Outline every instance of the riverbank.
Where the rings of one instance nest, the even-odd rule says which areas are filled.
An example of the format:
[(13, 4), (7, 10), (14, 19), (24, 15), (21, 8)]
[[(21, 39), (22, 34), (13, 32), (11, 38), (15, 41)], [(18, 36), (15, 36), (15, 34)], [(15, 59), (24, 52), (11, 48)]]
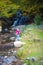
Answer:
[[(26, 26), (24, 25), (24, 26), (18, 26), (19, 29), (20, 29), (21, 32), (20, 37), (21, 38), (20, 40), (21, 40), (22, 42), (25, 42), (26, 44), (19, 48), (14, 48), (14, 47), (8, 49), (8, 46), (7, 48), (6, 51), (3, 49), (4, 51), (2, 52), (2, 51), (0, 51), (0, 56), (5, 56), (5, 57), (8, 56), (8, 57), (13, 55), (13, 56), (16, 56), (16, 60), (18, 58), (18, 61), (16, 62), (16, 64), (15, 64), (15, 62), (13, 62), (13, 65), (14, 65), (14, 64), (16, 65), (22, 64), (23, 65), (23, 64), (29, 65), (30, 62), (32, 63), (30, 65), (35, 63), (35, 65), (39, 65), (40, 64), (41, 65), (43, 62), (41, 62), (43, 60), (43, 50), (42, 50), (43, 49), (43, 25), (40, 26), (36, 26), (36, 25), (27, 25)], [(13, 38), (13, 40), (10, 40), (11, 37), (14, 37), (14, 27), (13, 30), (10, 30), (10, 33), (5, 33), (5, 34), (2, 34), (0, 35), (0, 40), (1, 40), (0, 44), (5, 45), (7, 44), (7, 45), (9, 45), (15, 41), (15, 38)], [(32, 61), (32, 57), (35, 61), (34, 62)], [(22, 63), (21, 63), (21, 60), (22, 60)], [(28, 62), (28, 60), (31, 60)], [(28, 59), (28, 60), (25, 59)], [(11, 65), (12, 63), (10, 64)], [(18, 62), (18, 61), (20, 61)], [(22, 64), (22, 63), (24, 63)], [(15, 27), (16, 28), (16, 27)], [(19, 62), (20, 62), (20, 63)]]

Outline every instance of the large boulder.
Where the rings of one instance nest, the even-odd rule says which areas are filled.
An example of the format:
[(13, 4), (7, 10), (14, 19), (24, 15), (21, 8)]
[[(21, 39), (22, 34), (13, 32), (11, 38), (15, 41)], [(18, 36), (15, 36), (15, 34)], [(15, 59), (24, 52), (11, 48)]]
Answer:
[(20, 47), (25, 44), (27, 44), (25, 42), (17, 41), (15, 41), (14, 44), (15, 47)]

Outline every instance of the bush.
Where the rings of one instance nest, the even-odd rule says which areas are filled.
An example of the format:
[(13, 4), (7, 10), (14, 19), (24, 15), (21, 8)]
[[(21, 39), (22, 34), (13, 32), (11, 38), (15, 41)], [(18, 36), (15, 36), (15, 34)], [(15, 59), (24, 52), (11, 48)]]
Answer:
[(39, 25), (43, 24), (43, 21), (40, 15), (37, 14), (34, 19), (34, 22), (38, 25)]

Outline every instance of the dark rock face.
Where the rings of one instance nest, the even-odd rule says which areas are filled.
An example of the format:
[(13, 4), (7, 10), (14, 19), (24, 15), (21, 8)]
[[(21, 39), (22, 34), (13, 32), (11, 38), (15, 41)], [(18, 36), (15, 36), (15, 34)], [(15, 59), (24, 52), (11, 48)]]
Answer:
[(27, 14), (27, 16), (24, 16), (23, 13), (19, 12), (16, 13), (16, 14), (11, 17), (13, 18), (11, 18), (14, 23), (13, 22), (13, 26), (23, 25), (27, 25), (33, 23), (34, 15), (31, 15)]
[(9, 31), (10, 26), (14, 23), (8, 18), (4, 17), (0, 17), (0, 20), (2, 24), (2, 29), (4, 32), (6, 28), (6, 32), (8, 28)]
[(32, 14), (30, 17), (28, 13), (27, 16), (24, 16), (22, 12), (20, 11), (16, 11), (18, 12), (11, 17), (9, 18), (4, 17), (0, 17), (0, 19), (2, 22), (2, 30), (4, 31), (8, 30), (7, 31), (9, 30), (11, 26), (15, 26), (22, 25), (27, 25), (33, 23), (33, 20), (34, 16)]

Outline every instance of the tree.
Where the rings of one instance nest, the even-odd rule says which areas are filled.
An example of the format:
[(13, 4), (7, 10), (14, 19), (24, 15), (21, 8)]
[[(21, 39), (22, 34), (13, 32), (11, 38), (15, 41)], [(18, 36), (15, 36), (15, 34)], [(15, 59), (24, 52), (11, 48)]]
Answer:
[(15, 15), (15, 12), (19, 9), (23, 11), (29, 12), (30, 13), (34, 13), (32, 14), (39, 12), (39, 8), (41, 8), (42, 7), (43, 9), (43, 0), (0, 0), (0, 16), (4, 16), (9, 17), (13, 15), (14, 13)]

